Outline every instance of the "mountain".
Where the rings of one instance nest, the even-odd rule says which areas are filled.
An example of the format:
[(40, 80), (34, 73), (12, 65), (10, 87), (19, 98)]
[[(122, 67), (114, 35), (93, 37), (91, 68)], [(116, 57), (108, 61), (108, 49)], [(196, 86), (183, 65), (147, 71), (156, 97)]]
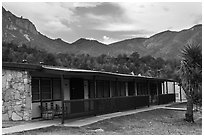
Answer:
[(29, 20), (22, 17), (18, 17), (13, 14), (9, 11), (6, 11), (2, 6), (2, 42), (11, 42), (19, 45), (20, 46), (23, 44), (41, 50), (45, 50), (50, 53), (65, 53), (84, 54), (88, 54), (92, 56), (98, 56), (102, 54), (107, 54), (112, 56), (116, 56), (119, 54), (125, 54), (129, 55), (134, 52), (138, 52), (141, 56), (150, 55), (156, 57), (161, 57), (165, 59), (180, 58), (179, 55), (181, 49), (188, 43), (196, 42), (202, 45), (202, 25), (196, 25), (189, 29), (184, 30), (176, 32), (177, 31), (165, 31), (154, 35), (148, 38), (136, 38), (128, 39), (109, 44), (109, 45), (101, 43), (96, 40), (92, 40), (81, 38), (76, 41), (72, 43), (68, 43), (59, 38), (55, 39), (51, 39), (37, 31), (35, 25)]

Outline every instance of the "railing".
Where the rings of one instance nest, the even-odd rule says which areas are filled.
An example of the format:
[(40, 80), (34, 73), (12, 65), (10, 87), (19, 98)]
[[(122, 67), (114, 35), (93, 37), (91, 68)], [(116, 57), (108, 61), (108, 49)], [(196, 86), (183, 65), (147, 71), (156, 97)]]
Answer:
[(149, 96), (130, 96), (128, 97), (122, 97), (104, 98), (86, 99), (64, 101), (64, 117), (67, 118), (82, 116), (89, 115), (94, 115), (103, 114), (120, 111), (125, 110), (129, 110), (145, 106), (149, 106)]
[(162, 95), (158, 95), (158, 104), (166, 104), (171, 102), (175, 102), (175, 94), (160, 94)]

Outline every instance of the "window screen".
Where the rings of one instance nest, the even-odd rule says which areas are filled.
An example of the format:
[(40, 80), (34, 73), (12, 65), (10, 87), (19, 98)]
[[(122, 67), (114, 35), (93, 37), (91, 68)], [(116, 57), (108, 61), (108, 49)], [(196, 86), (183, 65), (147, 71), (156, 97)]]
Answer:
[(128, 96), (133, 96), (135, 94), (134, 83), (135, 82), (128, 82)]
[(94, 89), (95, 91), (94, 86), (94, 81), (91, 81), (90, 79), (89, 84), (89, 98), (94, 98), (95, 96), (95, 92)]
[(36, 101), (40, 100), (40, 96), (39, 85), (39, 80), (37, 79), (32, 79), (31, 83), (32, 91), (32, 101)]
[(53, 79), (53, 98), (54, 100), (62, 98), (61, 97), (61, 84), (60, 80), (55, 79), (54, 81)]
[(97, 98), (102, 98), (104, 96), (103, 89), (104, 91), (103, 87), (104, 89), (103, 82), (104, 81), (98, 81), (96, 82), (97, 84), (96, 83), (97, 91)]
[(42, 99), (47, 100), (47, 99), (51, 99), (52, 95), (51, 97), (51, 80), (47, 80), (43, 79), (45, 80), (41, 80), (40, 86), (41, 85)]
[(110, 85), (109, 82), (110, 81), (104, 81), (104, 97), (109, 97), (110, 95), (110, 86), (108, 85)]

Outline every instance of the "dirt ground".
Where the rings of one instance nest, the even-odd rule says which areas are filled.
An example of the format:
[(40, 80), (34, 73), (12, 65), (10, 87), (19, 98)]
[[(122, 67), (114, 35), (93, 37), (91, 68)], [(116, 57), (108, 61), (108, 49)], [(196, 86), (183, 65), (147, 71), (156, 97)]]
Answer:
[(201, 115), (202, 116), (199, 112), (195, 112), (194, 115), (195, 123), (189, 123), (184, 120), (185, 111), (181, 111), (162, 109), (158, 109), (156, 110), (148, 111), (126, 116), (108, 119), (103, 121), (79, 128), (73, 128), (56, 126), (52, 126), (52, 127), (35, 130), (22, 132), (20, 133), (15, 133), (15, 135), (70, 135), (81, 135), (85, 134), (94, 135), (201, 135), (202, 133), (202, 118), (200, 119)]

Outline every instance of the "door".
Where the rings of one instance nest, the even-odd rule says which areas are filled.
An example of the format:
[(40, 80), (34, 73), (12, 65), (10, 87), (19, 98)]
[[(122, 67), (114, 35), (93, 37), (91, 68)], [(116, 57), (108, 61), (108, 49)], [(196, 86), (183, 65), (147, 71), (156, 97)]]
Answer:
[(84, 99), (84, 86), (83, 79), (74, 78), (70, 80), (70, 100), (79, 99)]
[[(71, 103), (71, 111), (72, 115), (74, 113), (79, 113), (84, 112), (84, 102), (80, 100), (81, 101), (77, 101), (78, 98), (79, 99), (84, 99), (84, 84), (83, 79), (76, 78), (72, 78), (71, 80), (70, 78), (70, 100), (74, 100)], [(74, 101), (75, 99), (76, 101)]]
[(157, 104), (157, 85), (154, 83), (150, 83), (150, 104)]

